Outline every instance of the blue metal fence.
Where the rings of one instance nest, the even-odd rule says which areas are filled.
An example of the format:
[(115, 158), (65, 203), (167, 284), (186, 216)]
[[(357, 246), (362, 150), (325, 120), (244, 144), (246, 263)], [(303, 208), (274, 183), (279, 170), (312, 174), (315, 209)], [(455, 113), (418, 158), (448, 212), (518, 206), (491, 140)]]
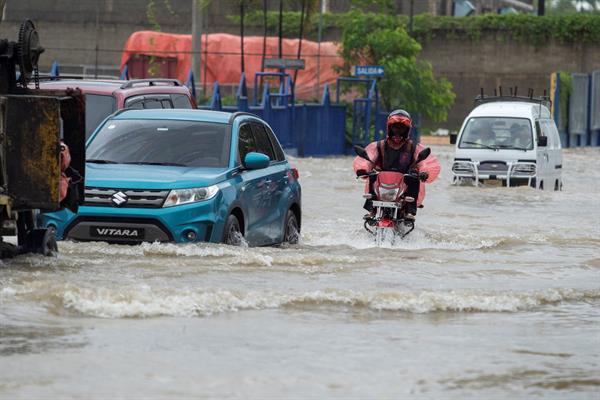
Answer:
[[(282, 78), (278, 88), (273, 92), (268, 82), (264, 82), (260, 103), (255, 92), (253, 104), (249, 103), (245, 76), (242, 74), (236, 95), (236, 106), (223, 106), (218, 82), (214, 84), (210, 104), (198, 108), (231, 112), (238, 111), (244, 111), (252, 113), (263, 119), (270, 125), (277, 136), (279, 141), (289, 154), (301, 156), (323, 156), (344, 154), (346, 145), (345, 140), (345, 119), (346, 107), (342, 105), (331, 104), (329, 86), (325, 85), (321, 103), (315, 104), (296, 104), (294, 99), (292, 82), (290, 74), (266, 73), (258, 76), (276, 76)], [(257, 82), (255, 76), (255, 88)]]
[(600, 70), (594, 71), (591, 75), (590, 84), (590, 137), (589, 145), (594, 146), (600, 146)]
[[(563, 74), (557, 72), (553, 78), (553, 104), (554, 112), (553, 116), (559, 130), (563, 147), (600, 146), (600, 70), (588, 74), (574, 73), (570, 75), (571, 87), (568, 93), (568, 87), (564, 84), (565, 78)], [(560, 101), (568, 95), (568, 101)]]

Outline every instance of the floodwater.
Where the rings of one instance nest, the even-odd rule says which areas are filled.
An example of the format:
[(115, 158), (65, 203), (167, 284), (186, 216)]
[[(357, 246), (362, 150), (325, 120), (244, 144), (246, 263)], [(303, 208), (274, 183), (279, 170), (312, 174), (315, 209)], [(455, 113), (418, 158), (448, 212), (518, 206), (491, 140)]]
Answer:
[(378, 249), (362, 227), (362, 184), (353, 178), (350, 157), (295, 160), (303, 187), (303, 225), (301, 245), (287, 248), (237, 248), (220, 245), (149, 244), (135, 247), (90, 243), (59, 243), (59, 257), (21, 256), (0, 266), (0, 398), (296, 398), (585, 399), (600, 398), (600, 168), (600, 149), (566, 149), (564, 156), (564, 192), (543, 192), (528, 188), (451, 187), (449, 170), (452, 154), (449, 146), (433, 146), (444, 167), (440, 179), (428, 187), (426, 207), (418, 212), (416, 230), (400, 243)]

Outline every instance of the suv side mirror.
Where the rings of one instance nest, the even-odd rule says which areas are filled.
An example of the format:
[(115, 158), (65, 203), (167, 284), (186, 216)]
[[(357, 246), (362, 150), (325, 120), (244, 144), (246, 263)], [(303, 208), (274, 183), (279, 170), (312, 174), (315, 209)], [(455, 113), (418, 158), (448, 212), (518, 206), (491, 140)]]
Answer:
[(450, 144), (456, 144), (457, 140), (457, 134), (455, 133), (451, 133), (449, 134)]
[(546, 136), (542, 136), (538, 137), (538, 146), (541, 147), (546, 147), (548, 144), (548, 137)]
[(250, 152), (245, 155), (244, 161), (244, 167), (250, 170), (262, 169), (268, 167), (270, 162), (270, 158), (266, 155), (261, 153), (255, 152)]

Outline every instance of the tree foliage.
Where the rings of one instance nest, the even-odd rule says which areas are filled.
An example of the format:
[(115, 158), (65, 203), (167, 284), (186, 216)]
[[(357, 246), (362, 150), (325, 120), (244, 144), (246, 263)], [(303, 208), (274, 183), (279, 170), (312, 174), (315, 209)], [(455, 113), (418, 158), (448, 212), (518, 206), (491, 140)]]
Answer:
[(435, 78), (430, 63), (417, 59), (422, 47), (417, 41), (410, 37), (404, 28), (400, 26), (394, 28), (386, 27), (384, 22), (376, 18), (371, 25), (366, 19), (371, 19), (373, 15), (366, 14), (356, 11), (348, 14), (344, 24), (341, 55), (344, 59), (343, 72), (349, 74), (351, 66), (364, 64), (375, 65), (382, 65), (385, 69), (385, 75), (381, 80), (379, 86), (383, 103), (386, 109), (403, 108), (413, 113), (418, 113), (437, 122), (445, 120), (455, 97), (451, 83), (443, 78)]

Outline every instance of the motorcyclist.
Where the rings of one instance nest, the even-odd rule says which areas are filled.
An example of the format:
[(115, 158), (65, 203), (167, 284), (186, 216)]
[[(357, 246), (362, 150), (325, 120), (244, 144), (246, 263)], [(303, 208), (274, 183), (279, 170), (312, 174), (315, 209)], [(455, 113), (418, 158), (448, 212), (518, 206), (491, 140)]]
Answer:
[[(385, 140), (372, 142), (365, 149), (371, 162), (360, 157), (355, 158), (353, 164), (354, 171), (358, 174), (370, 172), (374, 170), (385, 171), (394, 171), (406, 174), (412, 171), (416, 172), (416, 176), (404, 175), (404, 182), (407, 186), (406, 195), (415, 198), (415, 202), (408, 202), (405, 215), (406, 219), (414, 219), (417, 210), (417, 206), (421, 206), (425, 195), (424, 183), (431, 183), (436, 179), (440, 172), (441, 167), (436, 157), (432, 154), (417, 164), (413, 164), (418, 155), (425, 147), (420, 144), (416, 144), (408, 137), (412, 126), (412, 119), (407, 111), (399, 109), (390, 113), (387, 119), (387, 136)], [(377, 177), (372, 176), (367, 184), (369, 193), (375, 195), (373, 185)], [(364, 208), (372, 214), (372, 200), (366, 200)], [(373, 215), (367, 213), (366, 218)]]

